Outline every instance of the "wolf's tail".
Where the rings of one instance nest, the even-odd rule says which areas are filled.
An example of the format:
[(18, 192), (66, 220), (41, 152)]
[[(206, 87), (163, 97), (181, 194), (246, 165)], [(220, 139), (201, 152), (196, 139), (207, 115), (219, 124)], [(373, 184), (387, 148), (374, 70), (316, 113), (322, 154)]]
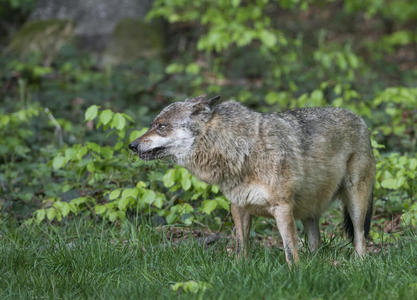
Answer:
[[(365, 218), (364, 227), (364, 232), (365, 238), (368, 238), (369, 234), (372, 215), (373, 209), (373, 192), (372, 190), (370, 197), (368, 207)], [(354, 238), (354, 230), (352, 221), (346, 206), (344, 208), (344, 229), (349, 238), (350, 238), (352, 242)]]

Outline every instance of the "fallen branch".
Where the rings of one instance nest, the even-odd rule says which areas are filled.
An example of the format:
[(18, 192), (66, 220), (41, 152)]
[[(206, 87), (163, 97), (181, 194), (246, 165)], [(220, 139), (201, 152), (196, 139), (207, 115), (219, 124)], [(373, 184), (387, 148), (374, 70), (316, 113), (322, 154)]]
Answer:
[(53, 115), (51, 111), (47, 108), (44, 109), (44, 110), (48, 117), (55, 127), (55, 134), (57, 137), (59, 146), (62, 146), (63, 144), (63, 133), (62, 128), (56, 119)]

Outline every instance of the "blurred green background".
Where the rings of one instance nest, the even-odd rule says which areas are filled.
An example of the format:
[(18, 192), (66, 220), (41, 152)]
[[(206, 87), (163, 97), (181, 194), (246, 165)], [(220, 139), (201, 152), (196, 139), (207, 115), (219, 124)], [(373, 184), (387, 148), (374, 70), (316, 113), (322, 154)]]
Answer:
[[(29, 224), (47, 222), (58, 224), (76, 218), (121, 222), (127, 218), (138, 217), (154, 224), (198, 224), (218, 229), (231, 224), (228, 201), (215, 186), (210, 186), (194, 178), (186, 170), (165, 162), (142, 162), (127, 151), (128, 142), (140, 135), (159, 110), (171, 102), (205, 93), (239, 101), (258, 111), (270, 112), (308, 106), (341, 106), (352, 110), (364, 117), (371, 130), (377, 165), (377, 182), (375, 188), (375, 220), (371, 235), (376, 242), (384, 232), (401, 234), (403, 228), (417, 225), (417, 141), (417, 6), (414, 0), (263, 0), (251, 1), (229, 0), (104, 1), (0, 0), (0, 220)], [(342, 218), (337, 205), (321, 223), (333, 229)], [(271, 221), (261, 219), (255, 223), (255, 232), (261, 233), (271, 229)]]

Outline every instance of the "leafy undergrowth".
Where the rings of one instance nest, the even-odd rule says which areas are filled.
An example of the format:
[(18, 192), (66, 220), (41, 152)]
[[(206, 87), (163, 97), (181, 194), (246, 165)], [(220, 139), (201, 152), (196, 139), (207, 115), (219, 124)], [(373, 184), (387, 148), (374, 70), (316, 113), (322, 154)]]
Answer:
[(46, 224), (18, 227), (2, 224), (0, 228), (0, 299), (39, 298), (149, 299), (172, 298), (194, 299), (200, 297), (207, 299), (362, 299), (415, 299), (417, 294), (417, 235), (412, 232), (405, 233), (393, 243), (386, 245), (377, 253), (370, 253), (363, 262), (352, 256), (352, 248), (342, 238), (325, 239), (323, 247), (317, 252), (312, 254), (304, 250), (301, 254), (301, 266), (290, 271), (286, 265), (282, 250), (278, 247), (266, 247), (259, 243), (253, 243), (248, 260), (236, 261), (230, 251), (231, 243), (229, 233), (210, 240), (210, 233), (205, 234), (195, 230), (182, 235), (170, 227), (153, 228), (145, 224), (137, 225), (126, 221), (119, 226), (93, 223), (83, 220), (68, 222), (65, 226), (53, 226)]

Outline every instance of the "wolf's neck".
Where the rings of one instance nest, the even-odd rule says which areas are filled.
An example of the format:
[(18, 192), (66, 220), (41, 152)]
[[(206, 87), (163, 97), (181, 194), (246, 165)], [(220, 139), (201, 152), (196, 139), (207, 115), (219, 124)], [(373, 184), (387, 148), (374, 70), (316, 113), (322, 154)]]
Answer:
[(246, 158), (249, 154), (250, 148), (247, 141), (233, 128), (228, 127), (222, 120), (218, 119), (208, 123), (207, 128), (196, 137), (192, 153), (186, 163), (186, 167), (196, 176), (202, 180), (212, 184), (220, 184), (225, 180), (230, 180), (230, 178), (239, 178), (245, 163)]

